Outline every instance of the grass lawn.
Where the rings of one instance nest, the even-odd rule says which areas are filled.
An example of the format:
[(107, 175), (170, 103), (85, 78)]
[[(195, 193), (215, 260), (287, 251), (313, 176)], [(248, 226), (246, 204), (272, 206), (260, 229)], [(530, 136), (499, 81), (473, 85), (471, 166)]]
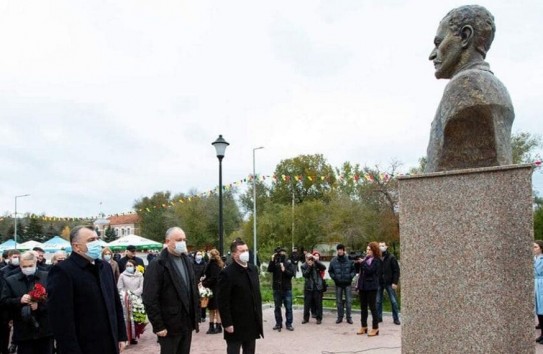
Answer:
[[(273, 293), (271, 283), (272, 279), (271, 274), (267, 274), (260, 277), (261, 285), (261, 292), (263, 303), (269, 303), (273, 304)], [(303, 306), (303, 296), (304, 278), (296, 278), (292, 279), (293, 291), (293, 304)], [(386, 290), (384, 293), (383, 312), (391, 312), (391, 307)], [(336, 302), (333, 300), (323, 300), (323, 307), (334, 309), (336, 308)], [(357, 296), (353, 296), (352, 310), (360, 310), (360, 304)], [(401, 311), (401, 291), (397, 290), (398, 301)], [(334, 294), (327, 293), (326, 297), (334, 297)], [(328, 284), (332, 284), (332, 279), (327, 279)]]

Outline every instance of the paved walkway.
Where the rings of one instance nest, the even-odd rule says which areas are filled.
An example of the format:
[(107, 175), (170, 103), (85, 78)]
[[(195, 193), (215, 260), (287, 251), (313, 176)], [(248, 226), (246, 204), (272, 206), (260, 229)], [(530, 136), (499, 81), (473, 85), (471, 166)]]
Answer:
[[(294, 324), (295, 330), (291, 332), (283, 329), (280, 333), (271, 329), (275, 325), (273, 310), (269, 305), (264, 307), (264, 339), (257, 340), (257, 353), (262, 354), (359, 354), (363, 353), (392, 354), (401, 354), (401, 326), (393, 325), (391, 316), (385, 316), (384, 322), (380, 324), (380, 336), (370, 337), (355, 334), (360, 324), (360, 315), (358, 311), (353, 314), (354, 325), (350, 325), (344, 321), (340, 324), (335, 323), (336, 318), (335, 311), (326, 311), (321, 325), (317, 325), (313, 318), (306, 324), (301, 325), (302, 315), (302, 309), (294, 309)], [(201, 324), (200, 333), (193, 333), (192, 347), (191, 354), (226, 354), (226, 345), (222, 334), (209, 335), (205, 334), (210, 324), (206, 322)], [(131, 345), (123, 352), (127, 354), (156, 354), (161, 352), (150, 323), (137, 345)], [(535, 344), (535, 338), (539, 335), (534, 332), (535, 354), (543, 354), (543, 345)]]
[[(257, 340), (257, 353), (262, 354), (333, 354), (361, 353), (363, 352), (388, 354), (401, 353), (401, 326), (393, 325), (391, 317), (386, 317), (380, 327), (380, 336), (370, 337), (355, 334), (360, 324), (360, 312), (353, 314), (354, 325), (350, 325), (344, 321), (340, 324), (335, 323), (336, 317), (335, 313), (326, 312), (321, 325), (317, 325), (315, 319), (311, 319), (309, 323), (302, 325), (302, 309), (294, 309), (294, 324), (295, 330), (291, 332), (283, 329), (280, 333), (271, 329), (275, 325), (273, 308), (266, 306), (263, 311), (264, 319), (264, 339)], [(226, 345), (222, 334), (209, 335), (205, 334), (210, 324), (206, 322), (201, 324), (200, 333), (193, 333), (192, 348), (191, 353), (198, 354), (226, 354)], [(130, 354), (154, 354), (159, 353), (159, 346), (149, 324), (144, 334), (137, 345), (130, 345), (123, 353)]]

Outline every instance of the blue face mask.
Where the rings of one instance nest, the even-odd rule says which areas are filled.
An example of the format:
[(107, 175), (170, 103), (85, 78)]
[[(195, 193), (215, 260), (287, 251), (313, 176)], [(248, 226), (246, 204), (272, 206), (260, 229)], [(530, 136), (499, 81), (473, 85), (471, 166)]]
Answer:
[(99, 242), (99, 240), (96, 240), (91, 242), (87, 243), (87, 251), (85, 254), (90, 258), (94, 260), (99, 259), (102, 251), (102, 248)]

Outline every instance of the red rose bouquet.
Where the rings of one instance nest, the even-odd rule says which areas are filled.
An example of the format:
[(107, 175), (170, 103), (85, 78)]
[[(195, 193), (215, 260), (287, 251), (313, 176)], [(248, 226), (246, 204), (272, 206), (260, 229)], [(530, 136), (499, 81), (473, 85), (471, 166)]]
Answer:
[[(47, 297), (47, 293), (45, 288), (41, 283), (36, 283), (33, 289), (27, 294), (31, 297), (31, 301), (35, 303), (42, 303), (46, 301)], [(32, 314), (32, 305), (22, 306), (21, 312), (21, 316), (23, 320), (31, 323), (36, 329), (39, 328), (39, 324), (35, 317)]]
[(45, 302), (47, 298), (47, 294), (46, 290), (43, 285), (39, 284), (41, 283), (36, 283), (33, 289), (27, 294), (31, 296), (31, 301), (36, 302)]

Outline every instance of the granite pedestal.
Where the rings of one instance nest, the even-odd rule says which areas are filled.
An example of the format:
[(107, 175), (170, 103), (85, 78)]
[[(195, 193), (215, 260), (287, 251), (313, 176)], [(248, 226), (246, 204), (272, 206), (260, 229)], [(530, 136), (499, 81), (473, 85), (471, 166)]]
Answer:
[(400, 214), (402, 310), (402, 352), (419, 354), (454, 353), (534, 353), (534, 328), (533, 259), (531, 251), (533, 240), (531, 165), (515, 165), (442, 172), (399, 178)]

